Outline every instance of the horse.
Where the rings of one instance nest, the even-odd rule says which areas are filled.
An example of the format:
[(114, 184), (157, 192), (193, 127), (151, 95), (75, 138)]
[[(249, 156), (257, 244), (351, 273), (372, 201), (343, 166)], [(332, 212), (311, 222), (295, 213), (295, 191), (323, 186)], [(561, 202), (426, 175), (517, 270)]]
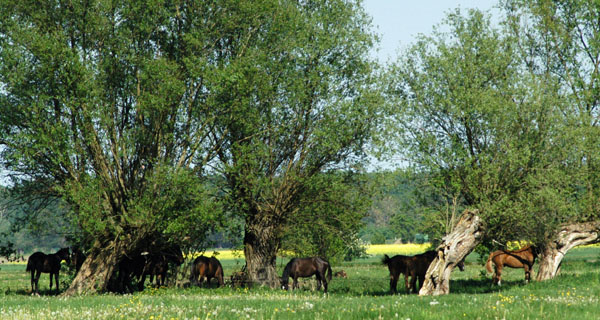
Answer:
[(149, 254), (146, 259), (146, 263), (143, 272), (141, 272), (140, 286), (143, 288), (143, 284), (145, 283), (145, 278), (148, 274), (150, 277), (150, 283), (152, 283), (156, 275), (156, 281), (155, 285), (158, 287), (166, 285), (166, 279), (169, 266), (169, 262), (179, 267), (184, 262), (184, 258), (181, 250), (178, 245), (173, 245), (168, 247), (167, 247), (162, 251), (157, 254)]
[[(402, 272), (404, 274), (405, 282), (405, 287), (408, 293), (412, 289), (413, 293), (417, 293), (418, 289), (416, 281), (419, 280), (419, 285), (422, 286), (424, 282), (425, 276), (430, 264), (437, 256), (437, 251), (431, 250), (424, 253), (413, 256), (397, 255), (391, 258), (387, 255), (384, 255), (382, 262), (387, 265), (390, 272), (390, 290), (392, 294), (397, 294), (397, 289), (396, 289), (399, 276)], [(464, 271), (464, 262), (462, 259), (457, 265), (460, 271)], [(408, 280), (411, 277), (410, 285)]]
[(85, 261), (86, 257), (85, 253), (78, 247), (72, 247), (71, 250), (72, 251), (71, 258), (71, 267), (75, 267), (75, 273), (79, 272), (84, 261)]
[(212, 278), (216, 278), (219, 284), (219, 288), (224, 286), (223, 275), (223, 269), (219, 260), (214, 257), (209, 258), (204, 256), (199, 256), (193, 261), (191, 273), (191, 283), (194, 283), (199, 286), (203, 283), (204, 278), (206, 278), (207, 286), (210, 286), (210, 282)]
[(26, 270), (27, 272), (31, 272), (31, 278), (32, 294), (38, 294), (38, 284), (41, 273), (50, 273), (50, 290), (52, 290), (53, 275), (55, 280), (57, 293), (59, 290), (59, 274), (61, 261), (64, 260), (70, 265), (70, 252), (69, 248), (63, 248), (52, 254), (46, 254), (42, 252), (34, 252), (28, 259)]
[(170, 262), (178, 266), (184, 262), (184, 258), (181, 250), (178, 245), (170, 245), (157, 252), (144, 252), (130, 256), (126, 256), (119, 262), (119, 271), (118, 284), (121, 286), (119, 290), (125, 290), (130, 292), (134, 291), (131, 285), (131, 281), (132, 277), (138, 280), (138, 290), (143, 290), (146, 276), (150, 276), (150, 282), (154, 282), (154, 276), (156, 276), (156, 286), (166, 285), (166, 277)]
[(513, 268), (524, 268), (525, 274), (525, 280), (527, 283), (530, 281), (531, 273), (536, 258), (538, 254), (537, 248), (531, 246), (527, 246), (521, 249), (513, 251), (503, 250), (498, 250), (491, 253), (490, 254), (486, 263), (486, 270), (491, 273), (492, 271), (492, 262), (495, 267), (495, 271), (493, 275), (492, 284), (496, 284), (501, 285), (501, 275), (503, 267), (505, 266)]
[(403, 273), (405, 277), (405, 287), (407, 291), (410, 289), (408, 281), (409, 274), (408, 270), (408, 266), (409, 260), (413, 257), (402, 255), (396, 255), (391, 258), (385, 253), (382, 263), (387, 265), (390, 273), (390, 291), (393, 295), (397, 293), (397, 285), (398, 279), (401, 273)]
[(285, 267), (281, 278), (282, 288), (289, 291), (288, 281), (291, 276), (293, 280), (292, 289), (298, 288), (298, 277), (310, 277), (315, 275), (317, 280), (317, 290), (320, 290), (322, 282), (324, 289), (324, 293), (327, 293), (328, 285), (327, 281), (331, 281), (332, 277), (332, 270), (329, 262), (322, 258), (318, 257), (312, 257), (308, 258), (293, 258)]

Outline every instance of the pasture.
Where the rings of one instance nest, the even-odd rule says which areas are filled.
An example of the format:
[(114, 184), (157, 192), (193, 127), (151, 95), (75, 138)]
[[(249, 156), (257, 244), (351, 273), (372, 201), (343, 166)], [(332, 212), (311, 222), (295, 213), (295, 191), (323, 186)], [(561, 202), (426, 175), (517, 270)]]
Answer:
[[(370, 248), (373, 257), (333, 265), (333, 271), (345, 270), (349, 278), (334, 278), (330, 284), (328, 295), (313, 290), (315, 279), (301, 281), (301, 290), (287, 292), (262, 288), (167, 288), (158, 289), (147, 287), (145, 291), (130, 295), (118, 295), (110, 294), (65, 298), (48, 291), (48, 275), (44, 273), (40, 279), (40, 297), (30, 296), (29, 277), (23, 264), (0, 264), (0, 319), (251, 319), (440, 319), (600, 319), (600, 247), (584, 247), (571, 250), (563, 262), (561, 274), (555, 280), (524, 284), (524, 269), (504, 269), (502, 287), (491, 287), (491, 274), (484, 274), (484, 268), (473, 253), (467, 258), (465, 272), (453, 271), (450, 296), (420, 297), (416, 295), (407, 295), (402, 280), (398, 287), (400, 294), (393, 296), (389, 294), (388, 269), (380, 263), (383, 254), (412, 254), (417, 249), (399, 246)], [(230, 252), (222, 252), (218, 257), (222, 262), (227, 279), (244, 264), (242, 258)], [(277, 259), (280, 273), (288, 259)], [(61, 280), (68, 281), (67, 276), (61, 273)]]

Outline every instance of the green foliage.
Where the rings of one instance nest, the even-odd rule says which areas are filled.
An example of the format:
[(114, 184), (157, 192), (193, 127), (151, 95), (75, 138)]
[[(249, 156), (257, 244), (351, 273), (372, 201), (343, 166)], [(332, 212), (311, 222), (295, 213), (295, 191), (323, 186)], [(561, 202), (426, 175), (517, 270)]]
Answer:
[[(217, 50), (212, 47), (197, 51), (194, 46), (213, 42), (205, 37), (212, 32), (202, 19), (208, 14), (205, 3), (189, 4), (126, 2), (106, 3), (100, 0), (89, 3), (38, 3), (3, 1), (0, 5), (0, 140), (2, 147), (2, 166), (10, 171), (16, 185), (29, 184), (39, 197), (61, 197), (67, 202), (72, 218), (84, 234), (80, 239), (105, 241), (121, 241), (132, 251), (142, 239), (161, 234), (200, 241), (210, 226), (206, 221), (220, 217), (218, 205), (204, 188), (203, 165), (210, 160), (214, 144), (208, 143), (208, 127), (216, 109), (204, 97), (206, 79), (211, 77), (208, 58)], [(185, 218), (198, 222), (184, 227)]]
[(327, 258), (332, 262), (340, 261), (346, 257), (360, 255), (355, 249), (359, 246), (357, 234), (363, 225), (361, 221), (371, 203), (372, 185), (363, 177), (355, 176), (347, 172), (328, 172), (311, 177), (310, 182), (306, 183), (307, 189), (299, 205), (299, 210), (291, 216), (286, 224), (281, 248), (283, 252), (290, 251), (296, 256), (319, 256)]
[(502, 241), (525, 238), (542, 243), (559, 223), (568, 219), (573, 213), (569, 195), (572, 191), (567, 172), (563, 169), (569, 144), (564, 138), (568, 130), (562, 125), (563, 105), (555, 78), (538, 76), (524, 71), (518, 50), (518, 40), (513, 34), (492, 27), (489, 18), (477, 11), (471, 10), (464, 16), (458, 11), (449, 14), (445, 23), (451, 30), (447, 33), (435, 31), (433, 36), (423, 36), (410, 48), (391, 72), (392, 84), (390, 94), (398, 99), (398, 122), (404, 136), (402, 143), (407, 147), (406, 155), (415, 165), (416, 171), (427, 177), (426, 184), (435, 190), (444, 205), (432, 212), (435, 216), (428, 218), (433, 222), (438, 221), (443, 233), (452, 229), (452, 222), (465, 206), (478, 207), (488, 226), (488, 237)]

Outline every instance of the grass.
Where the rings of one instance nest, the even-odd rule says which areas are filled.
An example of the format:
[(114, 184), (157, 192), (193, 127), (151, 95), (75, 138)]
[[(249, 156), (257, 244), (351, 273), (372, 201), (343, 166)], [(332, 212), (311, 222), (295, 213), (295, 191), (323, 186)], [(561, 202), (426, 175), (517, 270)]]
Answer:
[[(451, 295), (432, 297), (402, 294), (393, 296), (388, 294), (389, 284), (387, 268), (381, 264), (381, 252), (370, 258), (334, 266), (334, 271), (344, 269), (348, 275), (347, 279), (336, 278), (331, 282), (328, 295), (312, 290), (315, 284), (314, 279), (303, 281), (303, 289), (290, 292), (263, 288), (190, 288), (186, 289), (166, 288), (148, 288), (142, 292), (131, 295), (102, 295), (64, 298), (47, 291), (49, 278), (46, 274), (40, 279), (41, 297), (29, 295), (29, 282), (24, 265), (0, 265), (0, 319), (245, 319), (417, 319), (559, 319), (563, 318), (574, 319), (600, 319), (600, 247), (585, 247), (571, 250), (564, 260), (561, 273), (555, 280), (523, 284), (524, 273), (522, 269), (505, 269), (502, 287), (491, 287), (491, 274), (482, 275), (483, 266), (476, 263), (476, 257), (469, 255), (465, 272), (454, 272), (451, 284)], [(218, 256), (222, 260), (226, 276), (241, 268), (241, 258), (225, 259), (226, 255), (222, 253)], [(390, 250), (386, 252), (390, 255), (404, 253)], [(284, 260), (278, 260), (278, 267), (282, 269)], [(384, 247), (376, 249), (386, 251)], [(403, 293), (403, 284), (399, 288)]]

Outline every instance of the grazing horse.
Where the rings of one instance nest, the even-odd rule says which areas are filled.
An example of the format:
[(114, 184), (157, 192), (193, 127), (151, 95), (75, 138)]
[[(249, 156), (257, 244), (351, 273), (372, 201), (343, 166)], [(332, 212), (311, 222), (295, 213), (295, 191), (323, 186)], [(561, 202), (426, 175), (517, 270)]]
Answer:
[[(412, 256), (397, 255), (391, 258), (387, 255), (384, 255), (382, 262), (387, 265), (390, 272), (390, 289), (391, 293), (396, 294), (398, 289), (396, 289), (399, 276), (402, 272), (404, 274), (405, 282), (405, 287), (408, 293), (412, 289), (413, 293), (417, 293), (418, 291), (416, 280), (419, 279), (419, 285), (422, 286), (424, 281), (427, 270), (432, 261), (437, 257), (437, 253), (435, 250), (431, 250), (424, 253)], [(464, 271), (464, 261), (460, 261), (457, 265), (460, 271)], [(410, 276), (411, 278), (410, 285), (408, 280)]]
[(132, 278), (138, 279), (138, 290), (143, 290), (146, 276), (150, 276), (150, 282), (152, 283), (156, 275), (156, 285), (159, 286), (166, 284), (166, 276), (170, 262), (176, 265), (182, 265), (184, 258), (181, 250), (178, 245), (171, 245), (154, 252), (146, 252), (130, 256), (125, 256), (119, 264), (119, 272), (118, 283), (120, 287), (119, 291), (125, 291), (134, 292), (131, 283)]
[(214, 257), (209, 258), (204, 256), (199, 256), (193, 261), (190, 282), (199, 286), (203, 283), (204, 278), (206, 278), (207, 286), (210, 287), (210, 282), (212, 278), (218, 279), (219, 287), (224, 287), (223, 274), (223, 269), (219, 260)]
[(292, 289), (298, 288), (298, 277), (310, 277), (316, 274), (317, 284), (317, 290), (320, 290), (322, 281), (325, 293), (327, 293), (328, 285), (327, 281), (331, 281), (332, 277), (332, 270), (329, 262), (319, 257), (312, 257), (310, 258), (294, 258), (287, 264), (283, 272), (281, 281), (283, 289), (287, 290), (289, 289), (288, 282), (290, 277), (292, 277), (293, 281)]
[(55, 280), (57, 293), (59, 290), (59, 273), (61, 265), (60, 264), (63, 259), (70, 265), (70, 252), (69, 248), (63, 248), (53, 254), (45, 254), (41, 252), (35, 252), (29, 257), (26, 269), (27, 272), (31, 272), (31, 279), (32, 293), (38, 294), (38, 283), (41, 273), (50, 273), (50, 290), (52, 290), (53, 275)]
[(538, 254), (537, 248), (531, 246), (527, 246), (521, 249), (513, 251), (503, 250), (499, 250), (492, 252), (489, 256), (486, 265), (487, 272), (493, 272), (492, 267), (492, 263), (495, 265), (495, 270), (492, 281), (493, 284), (501, 285), (501, 276), (503, 267), (505, 266), (513, 268), (524, 268), (525, 272), (525, 279), (527, 283), (530, 281), (531, 272), (536, 258)]
[(142, 287), (145, 282), (145, 278), (148, 274), (150, 277), (150, 283), (152, 283), (156, 275), (156, 281), (155, 285), (158, 287), (166, 285), (166, 279), (169, 266), (169, 262), (173, 263), (174, 265), (179, 266), (185, 261), (181, 250), (178, 245), (172, 245), (157, 254), (151, 254), (146, 258), (146, 262), (144, 266), (143, 272), (141, 272), (140, 286)]

